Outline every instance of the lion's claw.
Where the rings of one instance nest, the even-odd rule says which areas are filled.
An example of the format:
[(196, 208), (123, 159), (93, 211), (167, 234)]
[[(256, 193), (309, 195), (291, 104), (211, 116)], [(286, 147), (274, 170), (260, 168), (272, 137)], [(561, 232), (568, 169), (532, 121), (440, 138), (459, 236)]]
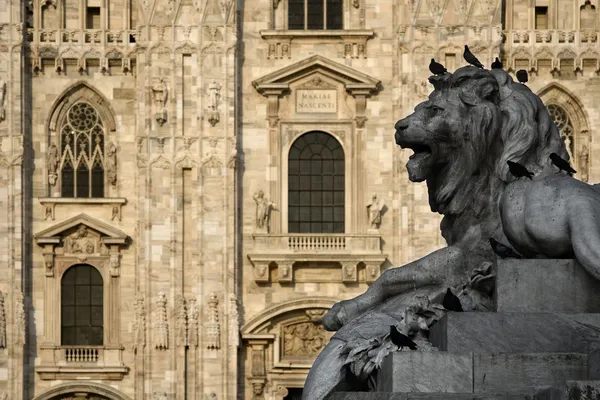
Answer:
[(322, 319), (322, 322), (326, 330), (331, 331), (336, 331), (340, 329), (347, 321), (345, 309), (342, 302), (335, 304), (325, 315)]

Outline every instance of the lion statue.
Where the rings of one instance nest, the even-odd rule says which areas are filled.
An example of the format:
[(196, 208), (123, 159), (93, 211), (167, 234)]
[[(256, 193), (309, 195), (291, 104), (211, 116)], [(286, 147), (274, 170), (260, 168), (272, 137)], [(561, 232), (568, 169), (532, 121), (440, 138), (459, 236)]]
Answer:
[[(395, 325), (417, 342), (421, 351), (435, 351), (428, 341), (425, 331), (446, 313), (440, 303), (447, 288), (458, 294), (465, 311), (480, 310), (493, 311), (494, 268), (495, 256), (489, 244), (489, 238), (494, 238), (529, 258), (576, 258), (589, 273), (600, 280), (600, 190), (560, 172), (552, 164), (549, 157), (552, 152), (568, 160), (566, 147), (540, 98), (524, 85), (516, 82), (502, 69), (489, 70), (466, 66), (454, 72), (428, 78), (435, 88), (428, 99), (416, 106), (414, 113), (396, 123), (395, 142), (414, 151), (406, 166), (411, 182), (427, 182), (430, 209), (444, 215), (440, 227), (447, 246), (400, 268), (387, 269), (363, 294), (335, 305), (322, 319), (326, 329), (337, 331), (318, 357), (307, 378), (302, 399), (319, 400), (336, 391), (372, 390), (375, 375), (386, 355), (397, 348), (390, 343), (389, 326)], [(516, 178), (509, 173), (508, 160), (520, 163), (535, 174), (533, 180)]]

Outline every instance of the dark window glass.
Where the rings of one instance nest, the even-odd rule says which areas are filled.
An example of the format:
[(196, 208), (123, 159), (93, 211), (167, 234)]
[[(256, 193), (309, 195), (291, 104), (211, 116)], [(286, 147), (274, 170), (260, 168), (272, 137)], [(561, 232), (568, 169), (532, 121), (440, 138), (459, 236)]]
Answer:
[(343, 23), (342, 19), (343, 15), (343, 5), (342, 0), (327, 0), (327, 11), (326, 28), (333, 30), (339, 30), (343, 29)]
[(308, 4), (307, 5), (307, 29), (324, 29), (324, 0), (306, 0)]
[(300, 30), (304, 29), (304, 0), (288, 0), (288, 29), (293, 30)]
[(314, 131), (305, 134), (298, 138), (291, 147), (288, 158), (290, 166), (298, 164), (298, 168), (289, 168), (288, 173), (288, 181), (290, 185), (288, 189), (288, 232), (293, 233), (344, 233), (344, 215), (345, 183), (344, 153), (342, 147), (336, 139), (325, 132)]
[(302, 398), (302, 388), (287, 388), (288, 392), (288, 395), (283, 399), (286, 400), (301, 400)]
[(75, 265), (66, 271), (61, 281), (61, 343), (68, 346), (103, 345), (103, 283), (101, 275), (94, 267), (87, 265)]
[[(293, 30), (305, 30), (303, 29), (313, 30), (334, 29), (336, 30), (343, 29), (343, 5), (342, 0), (288, 0), (288, 29)], [(306, 22), (305, 19), (305, 12), (306, 14)]]
[(92, 106), (81, 101), (70, 108), (64, 121), (61, 132), (61, 144), (60, 165), (61, 191), (63, 197), (104, 197), (104, 168), (103, 164), (104, 144), (104, 133), (100, 116)]

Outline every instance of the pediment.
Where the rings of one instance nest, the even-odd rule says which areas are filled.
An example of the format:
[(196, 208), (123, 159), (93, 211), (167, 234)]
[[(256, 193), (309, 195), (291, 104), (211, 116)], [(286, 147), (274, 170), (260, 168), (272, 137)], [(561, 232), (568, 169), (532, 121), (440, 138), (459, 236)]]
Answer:
[(59, 244), (64, 239), (68, 237), (77, 237), (83, 234), (96, 238), (101, 239), (104, 244), (126, 244), (128, 237), (124, 232), (108, 224), (91, 217), (83, 213), (64, 221), (33, 235), (38, 245), (53, 244)]
[(288, 90), (291, 83), (301, 80), (313, 74), (318, 73), (343, 84), (347, 90), (367, 90), (370, 92), (374, 92), (380, 88), (381, 81), (373, 77), (348, 66), (338, 63), (320, 55), (315, 55), (297, 62), (261, 77), (253, 82), (253, 86), (263, 95), (271, 94), (274, 92), (278, 92), (282, 93)]

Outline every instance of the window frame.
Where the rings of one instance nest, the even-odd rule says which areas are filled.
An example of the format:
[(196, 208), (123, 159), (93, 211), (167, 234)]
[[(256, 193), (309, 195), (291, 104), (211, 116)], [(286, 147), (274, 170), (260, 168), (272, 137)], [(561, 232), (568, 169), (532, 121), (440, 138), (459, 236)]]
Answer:
[[(105, 284), (101, 271), (96, 268), (92, 265), (88, 263), (78, 263), (69, 266), (61, 275), (60, 280), (60, 332), (59, 342), (61, 347), (100, 347), (104, 346), (105, 340), (105, 295), (104, 290)], [(77, 312), (78, 308), (86, 307), (89, 308), (89, 319), (92, 320), (92, 307), (94, 306), (92, 296), (92, 286), (100, 286), (102, 295), (101, 304), (102, 322), (100, 326), (101, 330), (101, 338), (100, 343), (65, 343), (65, 339), (64, 328), (77, 328), (83, 326), (77, 324)], [(73, 278), (75, 281), (73, 285), (68, 285), (73, 287), (74, 291), (73, 295), (74, 305), (64, 305), (64, 293), (65, 285), (64, 280), (68, 273), (77, 273), (77, 268), (81, 269), (85, 268), (90, 271), (90, 284), (77, 284), (77, 275)], [(77, 286), (89, 287), (90, 304), (87, 306), (77, 304)], [(64, 322), (64, 312), (66, 307), (74, 307), (74, 325), (66, 326)], [(97, 274), (101, 281), (100, 285), (91, 283), (92, 278), (91, 274)], [(90, 327), (99, 327), (94, 325), (90, 325)]]
[[(312, 130), (308, 130), (297, 136), (286, 147), (284, 155), (285, 158), (286, 184), (284, 189), (286, 198), (285, 211), (286, 218), (283, 225), (285, 232), (293, 234), (323, 235), (348, 234), (348, 161), (346, 151), (341, 141), (335, 136), (323, 129)], [(313, 231), (312, 227), (306, 232), (299, 229), (292, 229), (291, 223), (301, 224), (303, 220), (291, 221), (292, 207), (298, 207), (298, 216), (300, 213), (300, 206), (293, 204), (291, 192), (298, 192), (299, 196), (302, 192), (300, 189), (300, 181), (302, 174), (297, 174), (298, 182), (298, 188), (294, 190), (291, 187), (290, 170), (291, 153), (297, 141), (311, 133), (318, 133), (329, 136), (325, 144), (329, 143), (333, 140), (341, 151), (341, 159), (331, 158), (332, 166), (336, 162), (343, 162), (342, 185), (341, 183), (342, 190), (331, 190), (333, 204), (331, 207), (333, 228), (331, 232), (327, 231), (323, 231), (322, 220), (318, 221), (321, 225), (320, 233)], [(343, 205), (342, 218), (340, 222), (342, 226), (341, 232), (336, 232), (335, 223), (335, 193), (342, 192)], [(331, 176), (332, 182), (335, 182), (335, 171)], [(311, 173), (308, 178), (312, 180), (313, 175)], [(325, 207), (321, 204), (321, 213)], [(320, 177), (324, 176), (321, 170)], [(302, 201), (300, 196), (297, 201)], [(323, 195), (323, 189), (319, 191)], [(312, 223), (309, 221), (303, 221), (306, 223)], [(300, 157), (297, 162), (300, 164)], [(312, 209), (310, 219), (312, 219)], [(323, 185), (322, 178), (321, 185)]]
[[(105, 198), (107, 189), (107, 176), (105, 166), (105, 162), (107, 139), (107, 130), (101, 114), (97, 108), (89, 102), (84, 100), (78, 100), (69, 106), (61, 120), (57, 132), (57, 138), (59, 153), (59, 161), (57, 169), (57, 183), (61, 198), (80, 199)], [(70, 111), (81, 104), (84, 104), (92, 109), (95, 113), (97, 120), (93, 127), (86, 130), (77, 130), (69, 120)], [(76, 138), (72, 143), (63, 143), (63, 133), (68, 127), (77, 133), (70, 133), (76, 137), (83, 134), (87, 134), (90, 138), (90, 147), (84, 155), (87, 160), (80, 160), (81, 156), (80, 150), (73, 144), (78, 143)], [(65, 196), (65, 192), (63, 174), (65, 167), (65, 161), (67, 156), (65, 147), (67, 144), (71, 146), (72, 159), (75, 163), (72, 169), (73, 176), (72, 186), (73, 184), (72, 196)], [(88, 182), (87, 186), (88, 190), (88, 196), (79, 196), (80, 187), (77, 181), (79, 164), (83, 162), (87, 164)], [(102, 196), (94, 196), (94, 171), (100, 170), (102, 174), (102, 186), (101, 188)], [(93, 143), (92, 139), (95, 135), (93, 132), (96, 127), (100, 127), (101, 133), (101, 140), (99, 152), (99, 156), (95, 155), (99, 145)], [(100, 160), (100, 168), (95, 168), (95, 160), (97, 156)]]
[(304, 22), (303, 23), (304, 28), (300, 29), (290, 27), (290, 8), (289, 4), (290, 0), (286, 0), (285, 3), (284, 18), (286, 30), (298, 32), (309, 31), (330, 31), (345, 30), (345, 0), (339, 0), (340, 13), (339, 17), (341, 26), (334, 28), (327, 28), (328, 18), (327, 9), (328, 11), (327, 3), (333, 0), (321, 0), (323, 3), (323, 28), (308, 28), (308, 18), (309, 2), (317, 0), (301, 0), (304, 6), (303, 11)]

